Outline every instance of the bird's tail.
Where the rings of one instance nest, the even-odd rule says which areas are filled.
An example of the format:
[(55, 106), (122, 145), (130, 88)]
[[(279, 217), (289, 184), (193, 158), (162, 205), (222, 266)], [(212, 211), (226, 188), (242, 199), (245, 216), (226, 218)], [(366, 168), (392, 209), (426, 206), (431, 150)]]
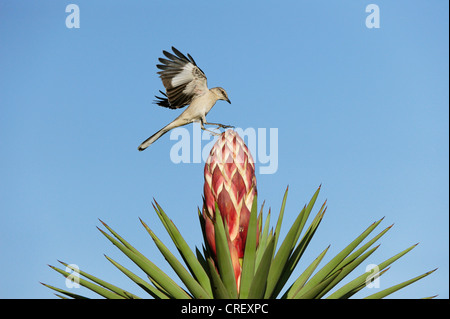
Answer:
[(141, 144), (138, 148), (139, 151), (143, 151), (144, 150), (157, 140), (166, 133), (173, 128), (180, 126), (174, 121), (161, 129), (157, 132), (151, 136), (143, 142)]

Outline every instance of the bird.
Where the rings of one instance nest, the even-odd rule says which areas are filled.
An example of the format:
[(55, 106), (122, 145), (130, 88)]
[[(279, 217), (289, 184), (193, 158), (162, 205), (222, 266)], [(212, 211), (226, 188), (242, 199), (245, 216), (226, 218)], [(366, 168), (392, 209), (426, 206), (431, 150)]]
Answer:
[(163, 50), (164, 58), (159, 58), (160, 64), (155, 65), (160, 71), (157, 72), (162, 81), (165, 91), (159, 91), (163, 96), (156, 96), (154, 103), (159, 106), (171, 109), (179, 109), (188, 106), (179, 116), (140, 144), (138, 150), (143, 151), (167, 132), (177, 127), (183, 126), (195, 122), (200, 123), (201, 129), (209, 132), (214, 135), (218, 135), (217, 133), (207, 129), (204, 125), (214, 125), (223, 128), (233, 128), (233, 126), (216, 123), (207, 123), (206, 116), (218, 100), (223, 100), (231, 104), (231, 102), (226, 91), (221, 87), (208, 88), (206, 75), (197, 65), (195, 61), (190, 54), (185, 55), (172, 46), (173, 53)]

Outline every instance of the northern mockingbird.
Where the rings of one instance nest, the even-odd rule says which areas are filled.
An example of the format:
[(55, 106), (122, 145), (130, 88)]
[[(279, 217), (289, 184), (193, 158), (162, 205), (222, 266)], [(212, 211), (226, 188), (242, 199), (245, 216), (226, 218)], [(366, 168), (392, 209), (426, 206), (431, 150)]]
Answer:
[(215, 104), (217, 100), (224, 100), (231, 104), (226, 92), (222, 87), (207, 88), (207, 79), (204, 73), (196, 64), (193, 58), (187, 53), (187, 57), (172, 46), (173, 54), (164, 50), (163, 53), (167, 59), (163, 58), (159, 58), (160, 63), (156, 66), (162, 71), (157, 72), (160, 76), (167, 93), (160, 91), (165, 97), (154, 96), (158, 99), (154, 103), (160, 106), (172, 109), (177, 109), (189, 105), (177, 118), (154, 134), (142, 143), (137, 150), (142, 151), (166, 133), (172, 129), (181, 126), (194, 122), (199, 122), (202, 129), (217, 135), (203, 126), (209, 124), (224, 128), (228, 128), (232, 126), (215, 123), (209, 123), (205, 120), (207, 114)]

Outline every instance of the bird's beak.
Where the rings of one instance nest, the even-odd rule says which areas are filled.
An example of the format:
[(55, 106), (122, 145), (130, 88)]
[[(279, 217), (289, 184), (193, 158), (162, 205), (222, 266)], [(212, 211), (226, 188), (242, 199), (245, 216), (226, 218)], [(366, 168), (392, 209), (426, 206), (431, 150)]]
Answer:
[(227, 97), (226, 101), (230, 104), (231, 104), (231, 102)]

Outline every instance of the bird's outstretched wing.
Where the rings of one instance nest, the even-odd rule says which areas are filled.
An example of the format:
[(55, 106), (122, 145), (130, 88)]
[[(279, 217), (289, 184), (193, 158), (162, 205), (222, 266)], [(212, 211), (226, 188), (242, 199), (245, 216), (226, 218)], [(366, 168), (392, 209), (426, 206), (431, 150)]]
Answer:
[(187, 53), (187, 57), (175, 48), (172, 47), (174, 54), (163, 50), (163, 53), (167, 59), (163, 58), (159, 58), (159, 61), (163, 64), (158, 64), (157, 68), (162, 70), (158, 72), (166, 90), (166, 94), (160, 91), (165, 97), (155, 97), (159, 100), (154, 101), (157, 105), (173, 109), (177, 109), (190, 104), (195, 97), (205, 94), (208, 90), (206, 77), (202, 70), (197, 66), (193, 58)]
[(164, 97), (156, 96), (155, 94), (155, 96), (157, 100), (154, 100), (153, 103), (158, 105), (159, 106), (168, 108), (172, 109), (176, 109), (173, 107), (172, 107), (168, 101), (167, 95), (162, 91), (160, 89), (159, 91), (163, 96)]

